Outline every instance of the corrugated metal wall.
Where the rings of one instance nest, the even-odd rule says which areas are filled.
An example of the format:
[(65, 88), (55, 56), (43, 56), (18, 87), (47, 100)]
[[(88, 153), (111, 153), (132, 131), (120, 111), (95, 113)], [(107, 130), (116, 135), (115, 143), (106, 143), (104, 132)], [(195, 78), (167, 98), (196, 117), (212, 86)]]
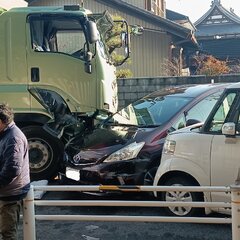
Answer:
[[(172, 37), (161, 31), (161, 27), (153, 24), (149, 22), (144, 21), (140, 18), (130, 15), (125, 12), (122, 12), (109, 6), (101, 4), (93, 0), (84, 0), (84, 7), (89, 9), (93, 12), (102, 12), (108, 10), (112, 14), (116, 14), (121, 16), (127, 20), (129, 24), (133, 25), (137, 24), (143, 26), (145, 30), (142, 36), (132, 36), (131, 49), (132, 50), (131, 57), (131, 64), (125, 64), (120, 68), (129, 68), (133, 73), (133, 77), (151, 77), (165, 75), (162, 66), (164, 61), (165, 63), (169, 56), (169, 47)], [(32, 3), (31, 6), (60, 6), (68, 4), (80, 4), (81, 0), (40, 0)]]
[(145, 1), (147, 0), (121, 0), (123, 1), (138, 7), (144, 9), (145, 9)]

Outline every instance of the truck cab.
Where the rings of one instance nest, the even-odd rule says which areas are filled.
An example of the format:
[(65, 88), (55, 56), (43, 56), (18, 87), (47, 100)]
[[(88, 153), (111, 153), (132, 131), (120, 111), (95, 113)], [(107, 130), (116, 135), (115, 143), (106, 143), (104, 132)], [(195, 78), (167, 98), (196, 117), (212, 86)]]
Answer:
[[(109, 13), (93, 14), (88, 10), (77, 6), (65, 6), (63, 7), (37, 7), (15, 8), (0, 14), (0, 69), (0, 101), (8, 103), (14, 110), (16, 124), (23, 130), (29, 142), (31, 179), (35, 180), (42, 179), (49, 179), (55, 176), (61, 165), (63, 149), (65, 144), (72, 133), (62, 136), (59, 121), (64, 125), (75, 125), (78, 132), (93, 126), (93, 118), (99, 110), (107, 113), (116, 112), (118, 106), (117, 95), (116, 69), (111, 60), (106, 42), (106, 35), (112, 28), (114, 24)], [(56, 118), (60, 119), (53, 128), (49, 127), (54, 125), (49, 124), (47, 128), (43, 127)], [(63, 112), (68, 114), (68, 118), (62, 118)], [(62, 103), (57, 107), (56, 102)], [(128, 31), (126, 26), (124, 31)]]

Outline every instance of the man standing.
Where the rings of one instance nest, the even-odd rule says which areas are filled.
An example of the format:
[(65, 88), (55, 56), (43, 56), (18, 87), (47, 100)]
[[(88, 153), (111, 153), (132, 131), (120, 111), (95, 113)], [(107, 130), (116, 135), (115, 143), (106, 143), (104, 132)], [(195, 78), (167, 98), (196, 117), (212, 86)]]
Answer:
[(21, 204), (22, 200), (27, 194), (29, 190), (30, 186), (29, 165), (28, 148), (28, 144), (27, 140), (25, 136), (19, 128), (15, 125), (14, 120), (14, 115), (12, 109), (8, 105), (4, 104), (0, 104), (0, 239), (7, 240), (16, 240), (18, 239), (17, 235), (19, 220)]

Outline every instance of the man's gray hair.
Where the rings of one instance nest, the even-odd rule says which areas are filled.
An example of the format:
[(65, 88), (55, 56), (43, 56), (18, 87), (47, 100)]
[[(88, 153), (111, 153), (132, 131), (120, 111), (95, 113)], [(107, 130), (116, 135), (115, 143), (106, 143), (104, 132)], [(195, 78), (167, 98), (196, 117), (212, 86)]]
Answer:
[(12, 109), (8, 104), (2, 103), (0, 105), (0, 119), (4, 124), (8, 124), (12, 122), (14, 118), (14, 114)]

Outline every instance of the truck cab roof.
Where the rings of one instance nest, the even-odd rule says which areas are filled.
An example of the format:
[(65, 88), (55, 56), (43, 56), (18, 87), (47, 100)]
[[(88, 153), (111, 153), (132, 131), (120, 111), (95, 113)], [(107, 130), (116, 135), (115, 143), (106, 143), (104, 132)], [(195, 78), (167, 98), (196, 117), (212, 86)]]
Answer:
[(66, 12), (70, 13), (70, 12), (81, 15), (87, 15), (93, 13), (89, 10), (84, 8), (82, 8), (77, 5), (69, 5), (65, 6), (50, 6), (44, 7), (46, 6), (30, 7), (23, 7), (13, 8), (6, 12), (6, 13), (10, 13), (14, 12), (19, 13), (40, 13), (53, 13), (51, 12), (66, 13)]

